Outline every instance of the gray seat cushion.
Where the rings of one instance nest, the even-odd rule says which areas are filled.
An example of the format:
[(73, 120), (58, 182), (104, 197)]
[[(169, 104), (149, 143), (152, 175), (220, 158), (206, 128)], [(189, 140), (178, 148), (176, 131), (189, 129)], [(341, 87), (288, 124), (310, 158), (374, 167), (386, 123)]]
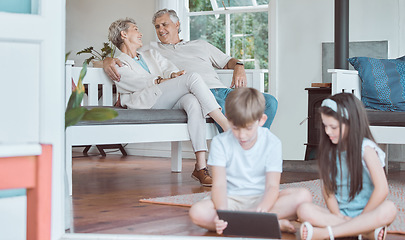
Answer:
[(396, 126), (405, 127), (405, 112), (392, 112), (376, 110), (370, 109), (366, 110), (370, 124), (370, 125), (375, 126)]
[[(123, 124), (148, 124), (171, 123), (187, 123), (187, 116), (184, 110), (176, 109), (127, 109), (116, 107), (109, 107), (114, 109), (118, 112), (118, 116), (114, 119), (105, 121), (80, 121), (77, 125), (100, 125)], [(212, 118), (207, 118), (207, 122), (213, 122)], [(90, 109), (95, 107), (85, 107)]]

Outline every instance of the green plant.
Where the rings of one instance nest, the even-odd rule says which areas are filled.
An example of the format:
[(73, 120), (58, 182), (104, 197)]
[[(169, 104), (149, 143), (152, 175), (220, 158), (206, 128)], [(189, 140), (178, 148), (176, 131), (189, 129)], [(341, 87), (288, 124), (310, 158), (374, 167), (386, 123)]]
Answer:
[(79, 55), (84, 53), (91, 54), (91, 56), (84, 61), (88, 64), (93, 60), (92, 59), (101, 61), (105, 59), (107, 56), (114, 57), (116, 51), (116, 47), (111, 43), (104, 42), (103, 44), (103, 48), (100, 49), (100, 51), (95, 50), (93, 46), (91, 46), (80, 51), (75, 54)]
[(88, 109), (84, 107), (80, 106), (82, 101), (85, 90), (84, 86), (82, 82), (87, 72), (87, 63), (84, 61), (82, 70), (81, 70), (78, 83), (75, 89), (73, 90), (68, 102), (68, 104), (65, 113), (65, 129), (70, 126), (74, 125), (80, 121), (103, 121), (112, 119), (118, 116), (118, 114), (115, 110), (108, 108), (96, 108)]

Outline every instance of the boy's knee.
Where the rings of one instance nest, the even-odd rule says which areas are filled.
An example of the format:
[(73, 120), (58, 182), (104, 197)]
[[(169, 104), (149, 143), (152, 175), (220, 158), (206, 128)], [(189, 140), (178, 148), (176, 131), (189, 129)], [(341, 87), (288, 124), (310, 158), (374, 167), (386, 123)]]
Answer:
[(193, 223), (201, 227), (207, 228), (207, 226), (212, 220), (213, 222), (213, 217), (211, 217), (210, 210), (205, 208), (201, 205), (197, 205), (199, 204), (192, 206), (189, 211), (189, 216)]
[(304, 203), (311, 203), (312, 201), (312, 195), (309, 190), (308, 190), (304, 188), (298, 188), (295, 193), (296, 195), (297, 203), (300, 205)]
[(200, 209), (195, 205), (194, 205), (190, 208), (189, 213), (189, 215), (193, 223), (197, 224), (198, 220), (199, 220), (198, 217), (201, 216), (200, 211)]

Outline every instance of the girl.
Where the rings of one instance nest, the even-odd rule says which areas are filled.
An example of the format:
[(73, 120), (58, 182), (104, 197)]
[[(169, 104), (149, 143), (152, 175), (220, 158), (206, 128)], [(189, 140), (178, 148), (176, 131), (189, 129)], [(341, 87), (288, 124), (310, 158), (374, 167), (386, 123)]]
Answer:
[(305, 203), (300, 206), (297, 213), (300, 220), (305, 221), (301, 226), (301, 239), (324, 239), (338, 237), (362, 236), (368, 239), (385, 239), (387, 231), (385, 227), (394, 221), (397, 211), (395, 205), (390, 201), (386, 200), (388, 193), (388, 183), (383, 169), (384, 165), (385, 154), (376, 144), (369, 128), (369, 124), (365, 110), (361, 102), (353, 94), (343, 93), (329, 97), (323, 101), (319, 109), (321, 116), (321, 128), (318, 161), (322, 183), (323, 196), (328, 210), (312, 203)]

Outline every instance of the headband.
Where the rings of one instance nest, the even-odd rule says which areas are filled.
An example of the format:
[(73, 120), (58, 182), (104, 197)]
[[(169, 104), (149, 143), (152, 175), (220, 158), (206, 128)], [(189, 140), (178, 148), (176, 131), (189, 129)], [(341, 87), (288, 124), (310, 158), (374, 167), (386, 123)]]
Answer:
[[(330, 99), (324, 99), (322, 102), (321, 106), (323, 107), (327, 107), (331, 109), (335, 112), (337, 112), (337, 104), (334, 100)], [(343, 118), (349, 119), (349, 117), (348, 112), (346, 108), (342, 107), (341, 110), (342, 108), (342, 117), (345, 117)]]

